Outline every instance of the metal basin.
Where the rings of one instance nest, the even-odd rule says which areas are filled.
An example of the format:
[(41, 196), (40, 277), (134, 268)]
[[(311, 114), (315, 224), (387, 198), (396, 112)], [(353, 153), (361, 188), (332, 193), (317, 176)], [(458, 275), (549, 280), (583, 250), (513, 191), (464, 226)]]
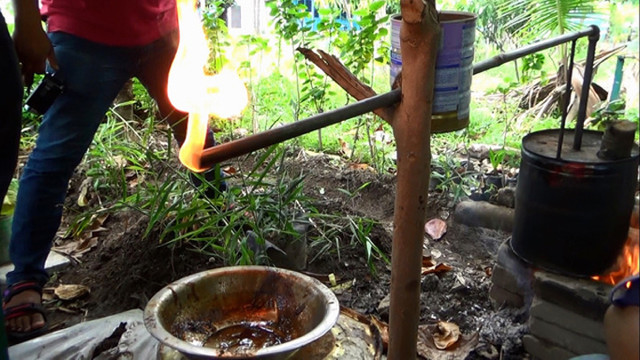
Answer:
[(162, 343), (178, 351), (190, 359), (288, 359), (302, 347), (318, 339), (333, 327), (339, 317), (339, 303), (332, 291), (317, 280), (296, 272), (276, 268), (256, 266), (239, 266), (209, 270), (180, 279), (162, 289), (150, 300), (145, 309), (144, 320), (147, 330)]

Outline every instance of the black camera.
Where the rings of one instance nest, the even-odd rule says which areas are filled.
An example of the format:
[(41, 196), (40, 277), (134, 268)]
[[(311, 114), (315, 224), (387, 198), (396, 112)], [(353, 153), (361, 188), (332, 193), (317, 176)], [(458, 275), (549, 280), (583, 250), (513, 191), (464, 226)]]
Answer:
[(26, 100), (26, 104), (29, 111), (39, 114), (43, 114), (47, 111), (54, 101), (64, 90), (64, 83), (62, 77), (56, 73), (52, 74), (46, 73), (42, 80), (28, 97)]

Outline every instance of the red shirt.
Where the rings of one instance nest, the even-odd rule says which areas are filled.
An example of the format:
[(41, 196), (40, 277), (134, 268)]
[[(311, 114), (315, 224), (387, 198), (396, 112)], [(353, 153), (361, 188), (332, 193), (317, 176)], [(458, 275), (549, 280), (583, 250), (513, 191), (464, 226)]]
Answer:
[(176, 4), (176, 0), (41, 0), (41, 12), (47, 19), (48, 32), (61, 31), (96, 42), (106, 45), (119, 46), (135, 46), (144, 45), (154, 41), (178, 27)]

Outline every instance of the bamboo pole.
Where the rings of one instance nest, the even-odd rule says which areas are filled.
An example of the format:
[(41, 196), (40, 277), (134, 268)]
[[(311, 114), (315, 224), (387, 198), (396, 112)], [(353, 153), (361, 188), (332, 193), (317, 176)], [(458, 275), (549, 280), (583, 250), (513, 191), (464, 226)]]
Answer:
[(390, 321), (390, 338), (388, 352), (388, 360), (400, 360), (415, 359), (417, 352), (417, 332), (420, 315), (420, 290), (422, 251), (431, 157), (430, 144), (432, 103), (435, 78), (435, 64), (439, 45), (440, 31), (438, 17), (434, 0), (419, 1), (411, 0), (401, 0), (401, 10), (403, 21), (400, 32), (402, 62), (402, 95), (400, 104), (395, 113), (392, 125), (397, 146), (397, 187), (394, 217), (394, 232), (392, 250)]

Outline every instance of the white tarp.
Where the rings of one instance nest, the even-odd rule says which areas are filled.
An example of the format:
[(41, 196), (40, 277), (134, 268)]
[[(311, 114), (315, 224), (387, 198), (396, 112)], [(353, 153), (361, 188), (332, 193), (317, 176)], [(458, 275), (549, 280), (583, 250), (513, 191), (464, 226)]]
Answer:
[(126, 322), (126, 330), (122, 335), (117, 347), (104, 352), (97, 356), (95, 360), (120, 359), (139, 359), (150, 360), (157, 359), (160, 343), (148, 333), (143, 322), (143, 310), (136, 309), (107, 317), (78, 324), (8, 348), (10, 360), (86, 360), (92, 359), (94, 350), (105, 338), (109, 337), (122, 322)]

